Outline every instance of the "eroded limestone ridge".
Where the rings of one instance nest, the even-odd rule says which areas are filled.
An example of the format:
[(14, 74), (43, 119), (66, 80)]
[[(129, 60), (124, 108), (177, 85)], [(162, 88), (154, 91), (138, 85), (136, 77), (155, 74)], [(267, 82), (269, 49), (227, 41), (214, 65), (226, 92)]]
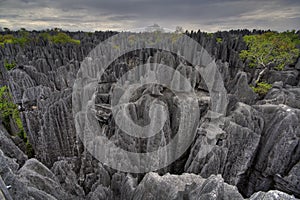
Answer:
[[(109, 138), (120, 147), (133, 152), (142, 152), (153, 151), (173, 138), (178, 126), (178, 98), (168, 89), (149, 85), (137, 90), (132, 97), (130, 114), (136, 123), (145, 124), (149, 121), (146, 108), (158, 98), (167, 105), (170, 114), (162, 134), (153, 138), (149, 141), (128, 136), (116, 126), (109, 107), (111, 100), (110, 89), (116, 86), (116, 79), (138, 65), (148, 63), (165, 63), (187, 76), (191, 75), (198, 102), (201, 125), (197, 129), (196, 137), (190, 148), (175, 162), (155, 173), (133, 174), (118, 172), (97, 161), (84, 147), (81, 140), (76, 134), (72, 110), (72, 87), (80, 67), (80, 63), (97, 44), (116, 33), (110, 32), (98, 32), (91, 34), (81, 32), (69, 33), (74, 39), (81, 40), (79, 45), (74, 43), (58, 44), (41, 38), (24, 45), (14, 44), (6, 44), (0, 47), (1, 84), (8, 84), (14, 101), (19, 107), (24, 128), (35, 153), (35, 158), (29, 159), (24, 153), (24, 145), (13, 133), (9, 132), (1, 125), (0, 136), (0, 198), (13, 199), (223, 199), (294, 199), (300, 196), (300, 83), (299, 78), (300, 60), (281, 71), (271, 70), (261, 78), (273, 85), (264, 97), (257, 94), (248, 86), (255, 78), (258, 69), (248, 67), (239, 57), (239, 52), (247, 48), (243, 40), (244, 35), (253, 33), (245, 31), (218, 32), (212, 35), (200, 32), (188, 33), (212, 55), (223, 78), (229, 101), (226, 114), (221, 122), (204, 118), (211, 105), (209, 93), (204, 80), (193, 71), (193, 66), (180, 58), (167, 52), (148, 49), (131, 52), (112, 63), (97, 86), (97, 115), (99, 123)], [(203, 146), (207, 144), (207, 137), (212, 133), (217, 133), (218, 137), (208, 142), (213, 145), (210, 152), (203, 158)], [(4, 66), (5, 60), (12, 64), (14, 60), (15, 66), (8, 70)], [(29, 33), (35, 35), (40, 33)]]

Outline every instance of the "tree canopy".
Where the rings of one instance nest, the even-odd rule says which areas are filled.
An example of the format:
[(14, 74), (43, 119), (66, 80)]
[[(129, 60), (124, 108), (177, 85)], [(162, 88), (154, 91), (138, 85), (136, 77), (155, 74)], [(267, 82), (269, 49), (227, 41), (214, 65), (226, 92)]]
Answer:
[(56, 35), (52, 36), (51, 41), (58, 44), (72, 43), (76, 44), (80, 44), (80, 41), (78, 40), (73, 39), (68, 35), (67, 34), (62, 32), (58, 32)]
[(55, 34), (52, 35), (48, 32), (43, 32), (38, 35), (39, 36), (30, 35), (30, 33), (23, 28), (22, 28), (18, 31), (16, 32), (19, 33), (14, 35), (12, 34), (6, 34), (4, 35), (0, 34), (0, 46), (4, 47), (5, 44), (18, 44), (24, 47), (24, 45), (32, 41), (37, 41), (38, 37), (56, 44), (66, 44), (68, 43), (80, 45), (80, 40), (73, 39), (73, 38), (66, 33), (58, 31), (59, 30), (55, 29)]
[(255, 67), (264, 68), (273, 65), (275, 69), (281, 70), (287, 65), (294, 63), (300, 52), (298, 48), (296, 47), (300, 42), (299, 36), (293, 31), (291, 32), (286, 32), (281, 33), (273, 32), (269, 32), (259, 35), (248, 35), (244, 36), (244, 40), (248, 46), (248, 50), (242, 50), (240, 53), (240, 58), (249, 60), (249, 67)]

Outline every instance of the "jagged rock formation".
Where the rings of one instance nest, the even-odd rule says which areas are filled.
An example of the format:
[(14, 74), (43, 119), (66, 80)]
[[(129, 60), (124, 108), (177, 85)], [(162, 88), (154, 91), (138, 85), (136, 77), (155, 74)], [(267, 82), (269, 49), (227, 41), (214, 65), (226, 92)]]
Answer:
[[(81, 45), (57, 45), (40, 40), (24, 47), (9, 44), (0, 49), (0, 66), (3, 82), (9, 84), (15, 102), (19, 105), (25, 129), (36, 154), (36, 159), (29, 159), (14, 142), (11, 135), (1, 126), (0, 131), (0, 198), (13, 199), (242, 199), (247, 198), (255, 200), (262, 199), (296, 199), (292, 195), (299, 198), (300, 164), (300, 87), (300, 61), (282, 71), (271, 71), (262, 78), (273, 83), (273, 87), (262, 100), (256, 95), (249, 86), (258, 72), (254, 68), (249, 68), (239, 59), (238, 53), (246, 47), (241, 37), (249, 31), (216, 32), (212, 37), (200, 32), (190, 33), (191, 37), (198, 41), (206, 50), (214, 56), (228, 93), (229, 102), (226, 116), (222, 119), (222, 123), (210, 121), (211, 129), (204, 117), (211, 104), (207, 87), (201, 77), (196, 75), (194, 81), (200, 107), (199, 113), (203, 122), (197, 131), (195, 141), (185, 154), (173, 164), (155, 173), (139, 174), (130, 174), (118, 172), (100, 163), (84, 149), (80, 139), (76, 134), (72, 111), (72, 88), (80, 63), (97, 44), (115, 33), (109, 32), (100, 32), (90, 35), (83, 33), (72, 33), (73, 37), (81, 40)], [(106, 71), (103, 79), (97, 90), (98, 119), (112, 140), (121, 147), (133, 151), (150, 151), (162, 145), (161, 138), (154, 138), (151, 143), (141, 140), (137, 142), (117, 128), (111, 117), (109, 106), (111, 99), (110, 89), (115, 86), (116, 79), (135, 66), (144, 63), (162, 62), (186, 74), (191, 73), (192, 66), (180, 68), (182, 60), (163, 51), (144, 50), (130, 53), (114, 62)], [(176, 98), (169, 90), (149, 86), (137, 91), (132, 98), (131, 116), (138, 122), (138, 118), (147, 119), (147, 109), (152, 102), (159, 98), (166, 102), (172, 113), (176, 113)], [(166, 143), (171, 139), (178, 122), (174, 117), (167, 119), (164, 138)], [(207, 142), (204, 138), (212, 132), (217, 133), (218, 137), (212, 141), (212, 149), (205, 157), (201, 156), (203, 147)], [(2, 65), (4, 59), (15, 60), (18, 64), (15, 68), (7, 72)], [(223, 42), (217, 42), (216, 37), (221, 37)]]

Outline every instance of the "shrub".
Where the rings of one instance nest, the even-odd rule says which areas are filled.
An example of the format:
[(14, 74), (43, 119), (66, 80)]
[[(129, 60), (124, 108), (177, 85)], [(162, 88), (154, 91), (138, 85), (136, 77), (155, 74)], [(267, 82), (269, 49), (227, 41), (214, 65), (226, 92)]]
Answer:
[(40, 32), (39, 37), (46, 41), (48, 41), (52, 42), (56, 44), (63, 44), (70, 43), (79, 45), (80, 44), (80, 40), (77, 40), (72, 38), (68, 35), (67, 34), (62, 32), (56, 31), (56, 35), (50, 35), (50, 33), (46, 32), (41, 33)]
[(216, 38), (217, 43), (222, 43), (222, 38), (218, 38), (220, 37)]
[(15, 61), (13, 61), (10, 63), (6, 60), (4, 60), (4, 67), (8, 70), (9, 70), (13, 69), (16, 65)]
[(80, 44), (80, 40), (76, 40), (71, 38), (70, 36), (65, 33), (61, 32), (58, 32), (58, 33), (50, 38), (52, 42), (58, 44), (62, 44), (71, 43), (79, 45)]
[(14, 38), (13, 35), (9, 34), (4, 35), (2, 36), (1, 34), (0, 40), (0, 44), (3, 48), (4, 46), (4, 44), (8, 43), (9, 44), (13, 43)]
[(44, 33), (40, 33), (39, 36), (41, 38), (44, 40), (51, 40), (51, 35), (47, 32), (42, 32)]
[[(19, 121), (18, 117), (17, 117), (19, 113), (18, 112), (17, 107), (11, 100), (12, 98), (8, 90), (7, 86), (4, 86), (0, 88), (0, 115), (6, 128), (9, 129), (10, 129), (9, 124), (10, 117), (11, 117), (17, 120), (15, 121)], [(16, 122), (17, 126), (18, 124), (21, 125), (18, 122)], [(20, 127), (21, 129), (23, 128), (21, 127)]]
[(268, 92), (272, 87), (272, 85), (268, 83), (264, 82), (260, 82), (258, 83), (257, 83), (256, 87), (252, 86), (253, 91), (258, 94), (261, 95), (266, 95)]
[(63, 44), (70, 43), (79, 45), (80, 44), (80, 40), (77, 40), (72, 38), (68, 35), (65, 33), (57, 31), (54, 33), (57, 34), (52, 36), (50, 33), (46, 32), (41, 33), (36, 37), (30, 37), (30, 36), (29, 32), (23, 29), (21, 30), (19, 30), (19, 37), (14, 37), (12, 34), (0, 35), (0, 46), (4, 47), (4, 44), (18, 44), (23, 47), (26, 44), (32, 41), (36, 41), (38, 38), (42, 38), (43, 40), (52, 42), (56, 44)]
[(1, 35), (0, 40), (0, 45), (3, 46), (5, 45), (3, 44), (18, 44), (22, 46), (23, 46), (27, 43), (31, 41), (30, 40), (29, 33), (24, 31), (22, 32), (21, 33), (21, 37), (15, 37), (11, 34)]
[(211, 38), (213, 37), (213, 33), (207, 33), (207, 36)]
[(3, 40), (6, 41), (11, 40), (11, 42), (14, 38), (15, 37), (11, 34), (7, 34), (3, 36)]
[(8, 90), (8, 86), (4, 86), (0, 88), (0, 116), (3, 122), (4, 127), (11, 133), (12, 131), (10, 125), (10, 120), (12, 119), (15, 124), (17, 125), (19, 133), (18, 131), (17, 135), (25, 142), (26, 146), (26, 153), (29, 157), (33, 157), (34, 153), (31, 144), (30, 144), (25, 131), (23, 127), (22, 120), (21, 120), (19, 111), (16, 104), (13, 103), (11, 95)]

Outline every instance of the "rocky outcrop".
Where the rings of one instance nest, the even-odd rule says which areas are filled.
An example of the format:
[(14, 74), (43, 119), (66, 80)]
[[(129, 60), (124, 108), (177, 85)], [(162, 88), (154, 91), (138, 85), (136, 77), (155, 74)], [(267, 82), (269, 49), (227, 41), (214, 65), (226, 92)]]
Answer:
[(7, 156), (13, 159), (16, 159), (16, 161), (19, 165), (23, 165), (27, 159), (27, 157), (24, 152), (19, 149), (16, 145), (11, 138), (11, 137), (4, 127), (1, 124), (0, 126), (0, 148), (6, 156)]
[[(248, 180), (248, 189), (246, 193), (250, 194), (256, 191), (266, 191), (271, 188), (276, 184), (277, 176), (286, 176), (289, 172), (299, 161), (300, 156), (299, 139), (299, 133), (300, 129), (299, 124), (299, 110), (282, 104), (280, 105), (264, 105), (256, 106), (257, 109), (262, 112), (265, 119), (265, 127), (260, 142), (260, 146), (254, 160), (253, 165), (251, 168), (252, 172)], [(297, 177), (293, 172), (289, 176), (295, 176), (292, 178), (293, 182), (291, 188), (297, 187)], [(296, 166), (294, 170), (298, 170)]]
[(298, 76), (299, 78), (299, 71), (296, 69), (290, 69), (288, 70), (280, 71), (270, 70), (267, 74), (265, 78), (267, 81), (272, 83), (277, 81), (281, 81), (285, 84), (292, 85), (290, 86), (295, 86), (297, 85), (299, 81)]
[[(233, 111), (228, 115), (223, 124), (213, 124), (213, 126), (219, 128), (212, 130), (219, 132), (218, 138), (213, 145), (211, 152), (206, 155), (203, 152), (203, 145), (205, 145), (205, 141), (202, 136), (198, 138), (191, 151), (190, 156), (185, 166), (187, 171), (199, 174), (203, 177), (208, 177), (212, 174), (222, 174), (226, 182), (233, 185), (239, 185), (247, 176), (247, 171), (251, 166), (253, 162), (253, 157), (257, 152), (262, 132), (264, 128), (264, 121), (261, 113), (260, 113), (250, 106), (242, 103), (238, 103)], [(209, 134), (210, 129), (202, 129), (203, 134)], [(240, 187), (244, 187), (242, 183)]]
[[(199, 176), (192, 174), (173, 175), (167, 174), (161, 176), (155, 173), (148, 173), (137, 187), (133, 194), (133, 196), (127, 199), (141, 200), (140, 199), (150, 200), (155, 199), (173, 199), (179, 200), (183, 199), (200, 200), (216, 200), (220, 199), (229, 200), (233, 199), (236, 200), (244, 200), (243, 196), (239, 193), (236, 187), (226, 184), (220, 175), (211, 175), (209, 178), (205, 179)], [(253, 194), (250, 198), (250, 200), (266, 199), (271, 200), (279, 199), (296, 200), (296, 198), (282, 192), (276, 191), (270, 191), (266, 193), (264, 192), (260, 192)]]
[[(68, 44), (62, 45), (52, 44), (42, 40), (33, 41), (24, 47), (14, 45), (6, 44), (5, 48), (0, 48), (0, 53), (1, 63), (5, 60), (14, 61), (18, 64), (15, 69), (8, 72), (7, 78), (15, 103), (19, 104), (21, 108), (21, 113), (26, 131), (29, 137), (30, 142), (36, 152), (37, 158), (50, 167), (59, 157), (66, 156), (66, 157), (77, 155), (76, 144), (76, 137), (71, 108), (72, 106), (71, 96), (73, 83), (81, 61), (92, 49), (100, 41), (114, 34), (113, 32), (107, 32), (103, 34), (99, 33), (87, 38), (85, 34), (80, 34), (76, 35), (86, 44), (82, 46)], [(2, 66), (2, 70), (6, 73)]]
[(295, 108), (300, 109), (299, 99), (300, 97), (300, 88), (298, 87), (292, 87), (290, 86), (284, 87), (282, 81), (278, 82), (276, 82), (274, 83), (272, 88), (268, 93), (263, 100), (259, 101), (258, 104), (274, 104), (278, 105), (281, 104), (289, 106), (293, 108)]
[[(198, 175), (185, 173), (181, 175), (172, 175), (168, 173), (162, 176), (156, 173), (151, 172), (145, 175), (142, 181), (138, 185), (137, 179), (128, 174), (116, 173), (111, 177), (107, 174), (107, 177), (104, 176), (103, 169), (98, 172), (102, 175), (96, 183), (92, 185), (90, 192), (84, 195), (83, 189), (77, 184), (76, 175), (73, 170), (72, 164), (74, 160), (64, 160), (55, 162), (52, 171), (35, 159), (27, 160), (24, 166), (18, 170), (18, 164), (11, 159), (7, 157), (0, 151), (0, 193), (6, 200), (15, 199), (59, 200), (66, 199), (104, 199), (134, 199), (138, 200), (143, 199), (174, 199), (178, 200), (185, 199), (209, 199), (213, 200), (222, 199), (229, 199), (244, 200), (243, 196), (238, 192), (237, 187), (225, 183), (221, 175), (212, 175), (205, 179)], [(279, 198), (284, 199), (297, 200), (294, 197), (279, 191), (270, 191), (266, 193), (259, 192), (252, 195), (250, 199), (260, 200), (265, 199), (275, 200)]]
[(249, 105), (251, 105), (255, 103), (257, 99), (257, 95), (250, 87), (248, 83), (247, 74), (244, 72), (239, 71), (231, 82), (228, 88), (232, 88), (230, 92), (230, 93), (234, 95), (235, 98), (237, 98), (237, 101), (245, 103)]
[(4, 128), (2, 126), (0, 134), (3, 134), (1, 139), (1, 143), (6, 145), (0, 145), (0, 197), (3, 196), (4, 197), (0, 199), (8, 199), (6, 200), (15, 199), (45, 199), (49, 200), (58, 199), (74, 199), (71, 194), (67, 194), (60, 185), (55, 176), (49, 169), (40, 162), (35, 159), (27, 160), (27, 156), (14, 144), (7, 134)]
[(277, 189), (288, 193), (295, 194), (296, 196), (300, 196), (300, 192), (299, 194), (300, 188), (299, 183), (300, 179), (299, 175), (300, 169), (299, 170), (300, 164), (299, 162), (293, 166), (287, 174), (283, 177), (279, 174), (277, 174), (274, 178), (275, 185), (273, 186)]
[[(137, 140), (121, 130), (112, 118), (112, 112), (110, 105), (112, 98), (111, 89), (117, 87), (116, 80), (137, 65), (148, 63), (163, 63), (174, 68), (189, 78), (196, 92), (199, 109), (195, 112), (200, 118), (195, 138), (190, 148), (175, 162), (156, 173), (138, 174), (121, 173), (96, 160), (83, 146), (80, 137), (76, 134), (72, 110), (72, 87), (81, 62), (98, 42), (114, 34), (110, 32), (100, 32), (90, 35), (83, 33), (70, 33), (74, 37), (81, 40), (81, 46), (68, 44), (64, 45), (52, 44), (42, 40), (36, 41), (22, 48), (17, 45), (6, 45), (4, 48), (0, 47), (0, 57), (1, 63), (4, 59), (15, 60), (18, 64), (15, 68), (7, 72), (0, 63), (1, 75), (5, 74), (5, 80), (1, 82), (9, 84), (14, 100), (19, 106), (24, 127), (36, 154), (36, 159), (28, 159), (6, 130), (0, 125), (0, 197), (16, 199), (203, 199), (284, 199), (295, 199), (294, 195), (299, 198), (300, 149), (299, 145), (300, 121), (299, 58), (296, 66), (282, 71), (270, 71), (263, 79), (273, 83), (273, 87), (263, 99), (258, 100), (258, 97), (249, 86), (258, 70), (247, 67), (238, 57), (239, 52), (246, 47), (242, 39), (243, 35), (252, 33), (246, 31), (219, 32), (210, 37), (206, 33), (194, 32), (189, 34), (211, 53), (215, 59), (228, 93), (228, 104), (224, 115), (211, 116), (209, 111), (212, 105), (208, 86), (192, 65), (181, 58), (165, 52), (148, 49), (131, 52), (115, 61), (105, 72), (97, 87), (95, 100), (97, 105), (96, 114), (98, 122), (107, 136), (121, 148), (134, 152), (146, 152), (155, 150), (172, 139), (178, 128), (179, 102), (175, 95), (166, 88), (147, 85), (134, 92), (128, 106), (130, 115), (136, 123), (147, 124), (149, 120), (148, 111), (152, 103), (159, 99), (168, 107), (169, 116), (162, 135), (155, 136), (149, 141), (141, 139)], [(216, 41), (219, 36), (223, 39), (221, 43)]]
[(264, 192), (258, 192), (254, 194), (250, 197), (250, 200), (256, 200), (260, 199), (269, 200), (275, 200), (279, 199), (292, 200), (296, 199), (296, 198), (285, 193), (279, 191), (275, 191), (271, 190), (272, 191)]

